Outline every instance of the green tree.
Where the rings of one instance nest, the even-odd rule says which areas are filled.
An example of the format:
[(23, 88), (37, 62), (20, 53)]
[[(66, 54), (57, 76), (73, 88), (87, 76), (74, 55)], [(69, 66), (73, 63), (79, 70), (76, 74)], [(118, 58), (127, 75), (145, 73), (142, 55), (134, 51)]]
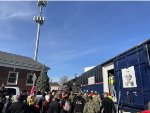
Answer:
[(50, 91), (49, 90), (49, 78), (47, 74), (47, 70), (45, 66), (46, 65), (43, 65), (40, 75), (37, 80), (36, 85), (36, 91), (41, 91), (42, 93)]

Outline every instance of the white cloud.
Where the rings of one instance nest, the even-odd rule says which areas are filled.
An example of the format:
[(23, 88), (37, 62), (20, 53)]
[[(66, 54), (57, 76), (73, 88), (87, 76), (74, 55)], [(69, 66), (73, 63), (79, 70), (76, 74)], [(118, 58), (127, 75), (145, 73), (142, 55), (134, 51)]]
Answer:
[(14, 53), (18, 50), (18, 51), (22, 49), (22, 51), (24, 46), (19, 47), (19, 45), (15, 42), (18, 42), (18, 34), (20, 33), (16, 33), (17, 31), (18, 26), (17, 25), (19, 19), (19, 23), (21, 21), (28, 21), (28, 20), (32, 22), (33, 15), (36, 15), (38, 11), (36, 4), (36, 2), (17, 2), (11, 1), (13, 2), (0, 1), (0, 16), (1, 14), (0, 22), (1, 20), (0, 29), (0, 45), (1, 51), (6, 51), (11, 53), (15, 52)]
[(36, 10), (35, 11), (33, 6), (32, 8), (32, 4), (28, 4), (31, 2), (0, 2), (0, 14), (1, 16), (0, 20), (4, 20), (3, 21), (10, 19), (21, 19), (19, 18), (24, 19), (28, 19), (28, 17), (29, 17), (36, 14), (36, 12), (35, 12)]
[(29, 17), (34, 14), (31, 12), (24, 13), (20, 12), (15, 12), (17, 13), (13, 13), (9, 15), (6, 17), (4, 18), (6, 19), (10, 19), (14, 18), (19, 19), (17, 18), (26, 19), (28, 18), (29, 20), (28, 16)]

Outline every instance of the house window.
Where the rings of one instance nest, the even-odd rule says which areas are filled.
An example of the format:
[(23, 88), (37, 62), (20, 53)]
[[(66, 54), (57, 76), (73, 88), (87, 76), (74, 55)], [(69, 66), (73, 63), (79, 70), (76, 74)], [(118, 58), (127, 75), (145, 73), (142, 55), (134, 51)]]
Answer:
[(9, 85), (17, 85), (18, 77), (19, 72), (15, 72), (9, 71), (7, 83)]
[(27, 85), (33, 85), (33, 82), (32, 77), (33, 79), (33, 74), (30, 74), (30, 72), (27, 76), (26, 86)]

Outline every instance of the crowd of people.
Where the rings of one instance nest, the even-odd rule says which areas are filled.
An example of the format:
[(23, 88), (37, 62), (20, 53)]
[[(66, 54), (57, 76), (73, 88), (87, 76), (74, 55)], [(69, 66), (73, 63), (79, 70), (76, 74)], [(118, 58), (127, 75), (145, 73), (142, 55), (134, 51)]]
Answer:
[(114, 104), (111, 98), (108, 97), (108, 93), (104, 93), (103, 99), (96, 91), (94, 92), (87, 93), (89, 92), (85, 91), (87, 92), (80, 92), (77, 94), (67, 90), (58, 91), (54, 91), (45, 93), (43, 93), (41, 97), (37, 97), (35, 89), (35, 87), (33, 86), (29, 94), (22, 92), (21, 95), (10, 95), (9, 98), (6, 98), (5, 94), (6, 92), (4, 87), (3, 86), (1, 90), (0, 88), (0, 113), (115, 113), (116, 111)]

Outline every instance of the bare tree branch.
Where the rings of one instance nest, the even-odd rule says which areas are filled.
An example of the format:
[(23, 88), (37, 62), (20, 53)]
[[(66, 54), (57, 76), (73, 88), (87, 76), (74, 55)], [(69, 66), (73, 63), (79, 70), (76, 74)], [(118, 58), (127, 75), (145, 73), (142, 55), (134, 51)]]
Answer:
[(67, 75), (65, 75), (61, 77), (59, 82), (62, 86), (64, 83), (67, 83), (69, 79)]

